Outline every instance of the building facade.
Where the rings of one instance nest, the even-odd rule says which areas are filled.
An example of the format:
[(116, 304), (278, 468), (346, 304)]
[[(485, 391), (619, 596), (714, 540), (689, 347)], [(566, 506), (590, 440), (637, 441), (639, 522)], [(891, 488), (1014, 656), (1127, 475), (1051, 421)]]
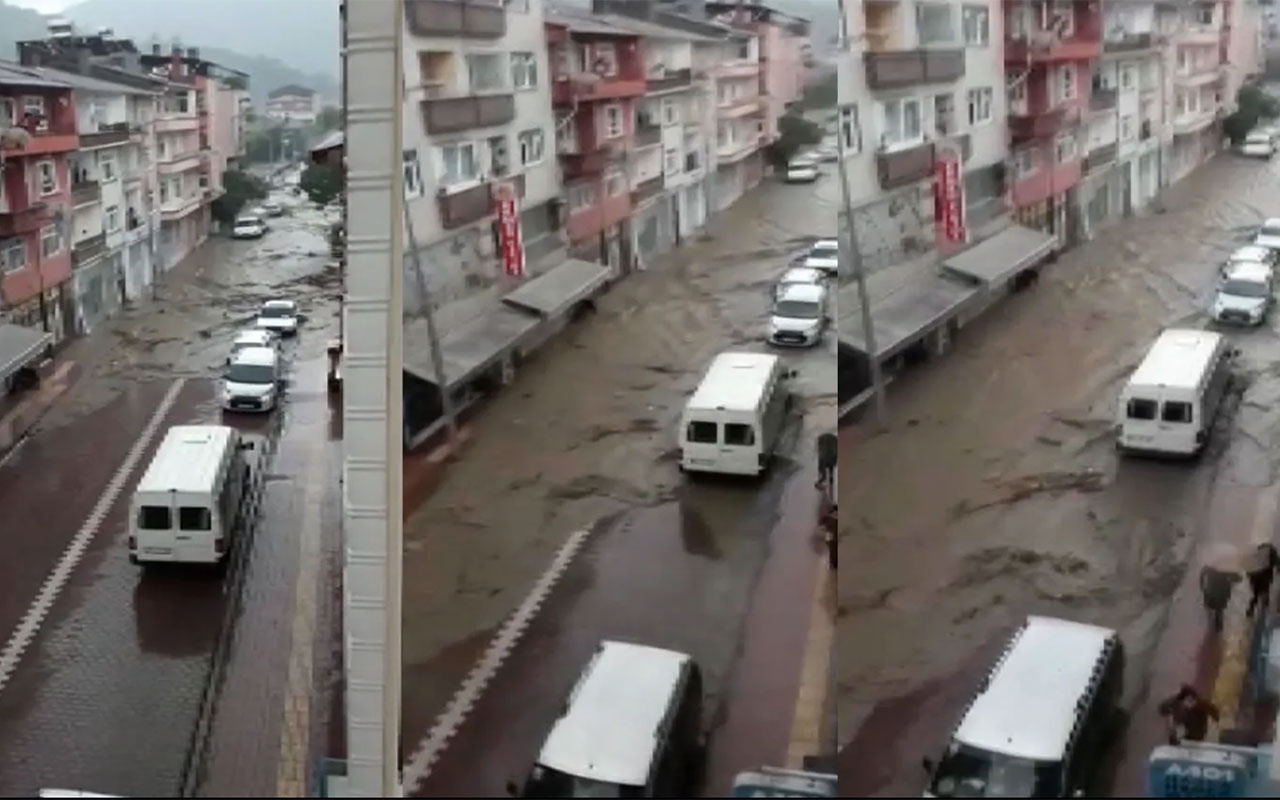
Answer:
[(320, 110), (320, 102), (318, 94), (311, 89), (293, 84), (270, 91), (264, 109), (265, 118), (286, 124), (311, 124), (315, 122)]

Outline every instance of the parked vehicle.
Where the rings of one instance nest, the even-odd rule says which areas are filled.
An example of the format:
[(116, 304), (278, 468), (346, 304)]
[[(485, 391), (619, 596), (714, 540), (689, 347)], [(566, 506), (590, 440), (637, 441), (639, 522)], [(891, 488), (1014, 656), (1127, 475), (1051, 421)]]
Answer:
[(730, 797), (748, 797), (833, 798), (838, 797), (837, 775), (833, 774), (784, 769), (765, 766), (758, 769), (740, 773), (735, 776)]
[(296, 302), (290, 300), (270, 300), (262, 303), (256, 323), (257, 327), (273, 331), (283, 336), (291, 336), (297, 333), (300, 318)]
[(1250, 325), (1260, 325), (1274, 302), (1274, 280), (1272, 267), (1266, 264), (1254, 262), (1238, 262), (1231, 265), (1215, 294), (1212, 311), (1213, 317), (1217, 322)]
[(786, 381), (793, 373), (784, 369), (780, 358), (774, 354), (725, 352), (714, 359), (697, 389), (687, 402), (681, 418), (680, 441), (680, 468), (685, 471), (710, 472), (755, 476), (763, 473), (771, 462), (791, 400)]
[(507, 787), (509, 794), (530, 798), (649, 797), (692, 797), (703, 759), (702, 715), (703, 681), (699, 667), (688, 654), (655, 647), (608, 640), (599, 645), (569, 695), (562, 712), (553, 725), (522, 788), (511, 782)]
[(1275, 153), (1275, 144), (1273, 136), (1269, 132), (1257, 130), (1247, 134), (1240, 148), (1241, 155), (1270, 159)]
[(1256, 245), (1245, 245), (1233, 251), (1223, 266), (1222, 273), (1223, 278), (1235, 263), (1257, 262), (1266, 264), (1274, 268), (1280, 260), (1280, 253), (1267, 247)]
[(274, 332), (264, 328), (256, 328), (242, 331), (238, 333), (232, 343), (226, 362), (229, 364), (237, 353), (247, 348), (260, 347), (279, 348), (279, 337)]
[(183, 425), (170, 428), (134, 492), (131, 500), (128, 545), (132, 563), (171, 562), (215, 564), (225, 557), (237, 528), (240, 506), (249, 483), (249, 468), (243, 451), (253, 446), (242, 442), (240, 435), (233, 427), (215, 425)]
[(236, 353), (226, 367), (221, 384), (221, 401), (223, 409), (231, 411), (271, 411), (277, 406), (282, 380), (280, 359), (278, 349), (271, 347), (248, 347)]
[(816, 181), (819, 176), (819, 169), (817, 160), (809, 157), (799, 157), (791, 160), (787, 166), (785, 179), (789, 183), (810, 183)]
[(260, 238), (265, 235), (267, 228), (262, 218), (256, 215), (247, 214), (236, 217), (232, 232), (232, 237), (238, 239), (251, 239)]
[(1162, 332), (1142, 362), (1129, 378), (1119, 397), (1117, 446), (1123, 451), (1183, 455), (1197, 455), (1207, 442), (1216, 414), (1230, 381), (1230, 364), (1238, 351), (1229, 347), (1226, 337), (1219, 333), (1201, 330), (1173, 329)]
[(837, 276), (839, 269), (839, 242), (835, 239), (822, 239), (813, 243), (802, 261), (801, 266), (819, 270), (829, 276)]
[(1260, 226), (1259, 230), (1254, 239), (1254, 244), (1260, 246), (1266, 247), (1273, 250), (1280, 250), (1280, 218), (1269, 218)]
[(1048, 617), (1030, 616), (1017, 631), (971, 701), (940, 760), (923, 762), (930, 779), (924, 797), (1005, 797), (1040, 798), (1098, 796), (1092, 782), (1118, 723), (1124, 661), (1123, 647), (1116, 632), (1108, 628)]
[(774, 287), (774, 300), (780, 297), (787, 287), (798, 284), (825, 285), (827, 276), (822, 272), (813, 268), (801, 267), (792, 267), (785, 272)]
[(775, 302), (770, 318), (769, 341), (775, 345), (812, 346), (820, 342), (830, 319), (828, 312), (828, 293), (825, 286), (810, 284), (793, 284), (786, 287)]
[(279, 202), (272, 200), (264, 200), (261, 207), (268, 217), (278, 217), (282, 216), (284, 212), (284, 208)]

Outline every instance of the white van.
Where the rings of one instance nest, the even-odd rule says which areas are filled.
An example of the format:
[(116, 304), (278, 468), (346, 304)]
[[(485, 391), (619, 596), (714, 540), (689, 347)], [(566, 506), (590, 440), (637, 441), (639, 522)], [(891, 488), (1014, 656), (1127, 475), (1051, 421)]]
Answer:
[(774, 345), (808, 347), (819, 343), (829, 322), (827, 289), (821, 285), (800, 283), (786, 286), (776, 298), (770, 319), (769, 340)]
[(249, 346), (236, 351), (227, 364), (220, 386), (222, 408), (231, 411), (272, 411), (278, 403), (281, 380), (279, 351), (276, 347)]
[(238, 523), (240, 507), (249, 483), (249, 468), (243, 451), (251, 448), (252, 444), (242, 444), (240, 435), (234, 428), (214, 425), (183, 425), (170, 428), (133, 494), (130, 508), (129, 539), (130, 559), (133, 563), (172, 562), (216, 564), (224, 558)]
[(972, 699), (940, 760), (924, 762), (930, 780), (924, 797), (1074, 797), (1097, 796), (1094, 778), (1116, 729), (1124, 668), (1123, 647), (1115, 630), (1056, 618), (1032, 616), (1018, 629)]
[(687, 403), (682, 415), (680, 434), (680, 466), (682, 470), (744, 475), (758, 475), (764, 472), (773, 456), (790, 403), (790, 392), (784, 380), (791, 374), (784, 369), (778, 355), (759, 353), (728, 352), (718, 355), (712, 362), (699, 386)]
[(1253, 326), (1261, 325), (1274, 301), (1273, 269), (1269, 264), (1258, 262), (1234, 262), (1224, 272), (1223, 278), (1216, 291), (1212, 308), (1213, 318), (1219, 323), (1235, 323)]
[(1123, 451), (1140, 451), (1181, 455), (1196, 455), (1206, 443), (1216, 414), (1230, 381), (1230, 361), (1236, 353), (1222, 334), (1205, 330), (1169, 329), (1160, 335), (1121, 392), (1118, 405), (1118, 447)]

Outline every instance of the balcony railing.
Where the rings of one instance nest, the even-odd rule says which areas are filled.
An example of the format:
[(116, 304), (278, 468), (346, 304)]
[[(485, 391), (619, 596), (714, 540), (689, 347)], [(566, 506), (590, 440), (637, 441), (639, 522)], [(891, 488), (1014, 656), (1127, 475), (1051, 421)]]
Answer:
[(1115, 162), (1118, 152), (1118, 144), (1114, 142), (1090, 150), (1086, 156), (1085, 161), (1085, 171), (1089, 172)]
[(909, 148), (892, 151), (880, 151), (877, 155), (877, 167), (880, 184), (884, 190), (897, 188), (931, 176), (934, 169), (935, 152), (933, 143), (927, 142)]
[(1009, 118), (1009, 127), (1011, 138), (1018, 141), (1041, 138), (1056, 134), (1068, 125), (1075, 122), (1079, 115), (1076, 106), (1060, 107), (1037, 113), (1030, 113), (1023, 115), (1012, 114)]
[[(0, 237), (15, 236), (35, 232), (45, 225), (48, 220), (48, 206), (43, 202), (37, 202), (20, 208), (15, 208), (8, 212), (0, 212)], [(11, 204), (14, 199), (10, 197)]]
[(1143, 50), (1151, 48), (1155, 43), (1155, 37), (1150, 33), (1135, 33), (1121, 32), (1106, 36), (1103, 45), (1104, 51), (1110, 53), (1117, 53)]
[(660, 143), (662, 138), (662, 130), (661, 126), (649, 123), (638, 123), (635, 128), (634, 139), (637, 147), (645, 147)]
[(470, 95), (460, 97), (424, 100), (420, 105), (427, 134), (446, 134), (484, 127), (508, 124), (515, 119), (514, 94), (498, 94), (494, 95)]
[(692, 79), (692, 70), (688, 68), (662, 71), (655, 75), (651, 74), (646, 81), (646, 91), (651, 92), (664, 91), (681, 88), (691, 85)]
[(869, 52), (864, 54), (867, 82), (872, 89), (891, 89), (918, 85), (953, 81), (964, 75), (964, 50), (959, 48)]
[(101, 197), (101, 187), (99, 181), (86, 180), (85, 181), (73, 182), (71, 186), (71, 195), (73, 206), (80, 206), (89, 204), (100, 201)]
[[(447, 229), (454, 229), (483, 219), (494, 212), (494, 191), (497, 184), (493, 182), (486, 182), (462, 191), (450, 193), (441, 192), (438, 196), (438, 200), (442, 226)], [(525, 193), (524, 175), (519, 175), (509, 181), (515, 185), (517, 195), (522, 198)]]
[(661, 174), (655, 177), (637, 184), (631, 192), (631, 200), (633, 205), (637, 205), (661, 193), (664, 188), (664, 179)]
[(574, 75), (557, 78), (552, 85), (552, 102), (557, 105), (568, 105), (575, 101), (589, 101), (640, 96), (646, 92), (646, 82), (639, 78), (628, 78), (620, 76), (606, 78), (590, 75)]
[(507, 31), (506, 13), (501, 3), (494, 0), (406, 0), (405, 7), (406, 22), (410, 32), (416, 36), (466, 37), (477, 38), (501, 38)]
[(587, 176), (603, 174), (608, 165), (614, 160), (611, 153), (603, 147), (592, 151), (581, 153), (565, 153), (560, 155), (561, 167), (566, 179), (574, 179)]
[(1052, 62), (1090, 60), (1098, 57), (1102, 51), (1102, 41), (1098, 34), (1079, 29), (1071, 37), (1061, 37), (1042, 31), (1037, 32), (1026, 38), (1010, 40), (1005, 45), (1005, 63), (1024, 64), (1028, 62)]
[(1091, 111), (1104, 111), (1113, 109), (1116, 107), (1118, 99), (1118, 89), (1114, 88), (1107, 88), (1098, 86), (1093, 88), (1090, 96), (1089, 105)]
[(108, 125), (100, 125), (98, 132), (81, 133), (79, 139), (80, 149), (85, 149), (127, 143), (130, 137), (130, 132), (127, 122)]
[(72, 252), (72, 264), (73, 268), (82, 266), (102, 254), (106, 246), (106, 233), (102, 232), (73, 245)]

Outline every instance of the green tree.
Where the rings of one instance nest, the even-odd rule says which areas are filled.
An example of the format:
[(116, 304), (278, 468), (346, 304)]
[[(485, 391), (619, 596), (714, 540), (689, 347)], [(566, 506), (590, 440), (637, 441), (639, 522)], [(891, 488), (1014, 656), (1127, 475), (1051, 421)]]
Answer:
[(223, 176), (224, 193), (212, 203), (211, 212), (214, 218), (221, 223), (231, 224), (246, 204), (251, 201), (265, 198), (268, 193), (268, 186), (265, 181), (249, 173), (237, 171), (227, 171)]
[(794, 113), (787, 113), (779, 119), (779, 139), (769, 146), (767, 157), (776, 168), (783, 168), (803, 148), (817, 144), (822, 140), (822, 130), (819, 125)]
[(318, 114), (314, 126), (316, 130), (322, 133), (338, 129), (343, 126), (343, 115), (341, 109), (335, 106), (325, 106)]
[(1237, 94), (1237, 109), (1223, 120), (1223, 131), (1233, 145), (1240, 144), (1249, 132), (1264, 118), (1273, 118), (1280, 114), (1280, 103), (1256, 85), (1250, 84), (1241, 87)]
[(342, 169), (336, 166), (324, 164), (310, 164), (305, 169), (300, 178), (299, 185), (308, 195), (313, 202), (323, 205), (328, 203), (344, 191), (344, 175)]
[(800, 106), (805, 109), (833, 109), (837, 104), (837, 95), (838, 81), (836, 73), (832, 73), (807, 86), (800, 101)]

